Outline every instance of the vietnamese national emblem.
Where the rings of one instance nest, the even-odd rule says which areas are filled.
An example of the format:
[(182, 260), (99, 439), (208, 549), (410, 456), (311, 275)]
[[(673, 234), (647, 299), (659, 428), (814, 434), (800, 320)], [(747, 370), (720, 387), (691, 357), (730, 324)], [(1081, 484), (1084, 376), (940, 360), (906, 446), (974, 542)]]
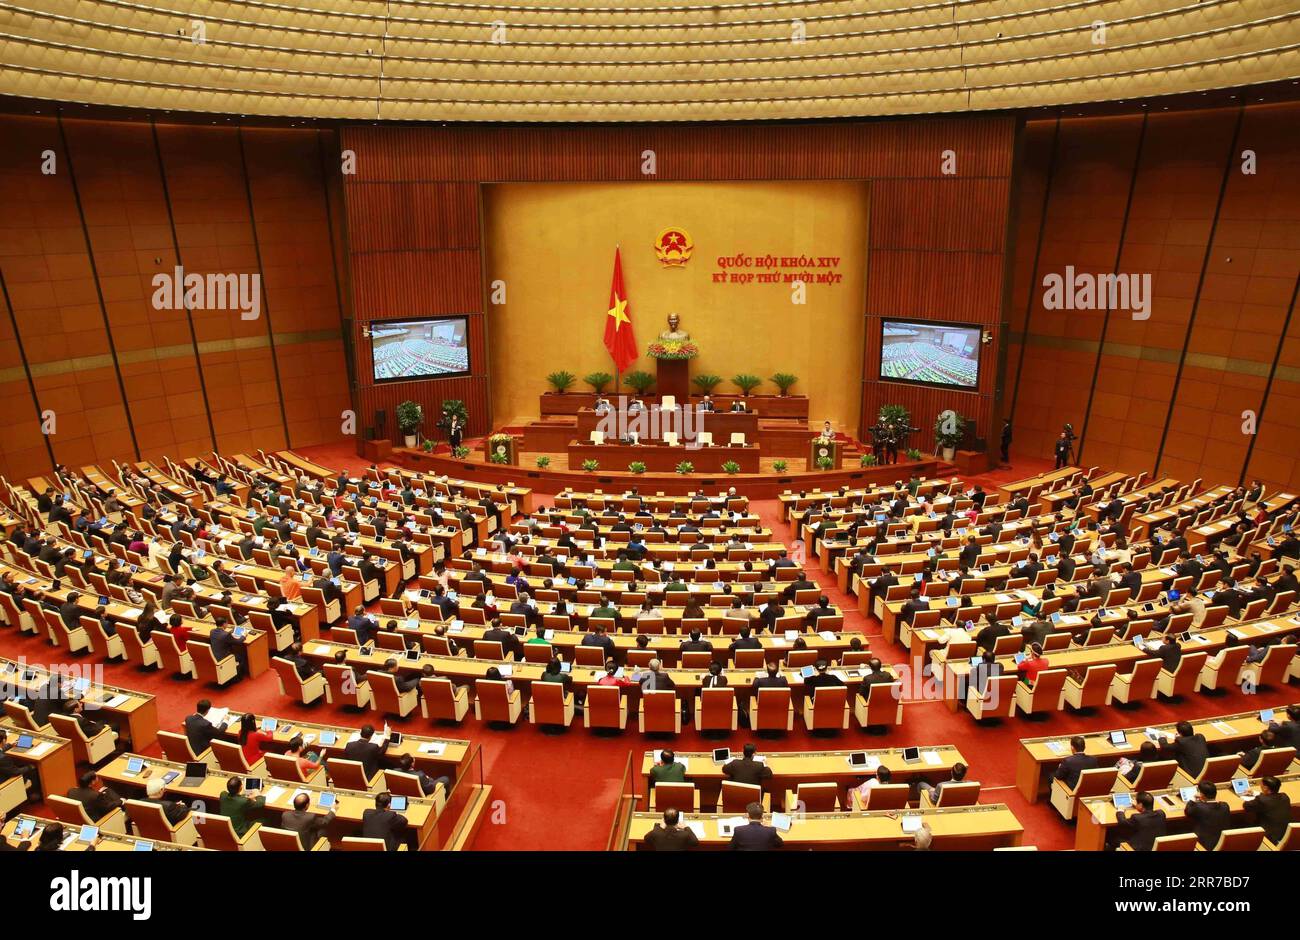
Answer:
[(684, 266), (691, 257), (694, 245), (688, 232), (681, 228), (669, 227), (660, 233), (655, 243), (655, 252), (661, 263), (666, 266)]

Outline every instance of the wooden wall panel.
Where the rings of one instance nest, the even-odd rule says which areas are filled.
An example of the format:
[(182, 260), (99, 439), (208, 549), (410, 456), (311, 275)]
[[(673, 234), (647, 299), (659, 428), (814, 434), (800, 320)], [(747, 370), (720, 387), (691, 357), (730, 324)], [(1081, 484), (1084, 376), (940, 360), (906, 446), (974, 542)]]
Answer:
[[(50, 438), (56, 460), (71, 465), (202, 452), (217, 443), (226, 450), (311, 443), (342, 438), (338, 413), (347, 407), (346, 363), (342, 356), (340, 291), (334, 279), (335, 236), (327, 212), (326, 181), (320, 169), (320, 132), (292, 129), (249, 131), (248, 172), (237, 129), (159, 124), (157, 131), (146, 121), (89, 121), (0, 115), (0, 134), (7, 142), (0, 160), (0, 268), (28, 362), (19, 356), (8, 310), (0, 311), (0, 393), (10, 425), (0, 449), (4, 472), (17, 476), (47, 471), (50, 463), (27, 384), (29, 376), (41, 409), (55, 410), (57, 433)], [(152, 277), (179, 262), (189, 271), (258, 274), (263, 279), (263, 315), (258, 321), (239, 321), (238, 312), (195, 310), (193, 331), (184, 310), (154, 310)], [(286, 340), (274, 359), (267, 327), (279, 304), (284, 320), (272, 328)], [(40, 174), (41, 153), (54, 150), (59, 172)], [(275, 382), (277, 360), (293, 378)]]
[[(1065, 419), (1077, 422), (1080, 402), (1092, 397), (1082, 448), (1083, 462), (1133, 471), (1154, 469), (1179, 478), (1229, 481), (1256, 476), (1275, 488), (1295, 489), (1300, 483), (1297, 443), (1300, 439), (1300, 334), (1294, 317), (1300, 263), (1300, 104), (1285, 104), (1150, 115), (1124, 224), (1115, 215), (1125, 201), (1116, 192), (1134, 154), (1136, 116), (1107, 120), (1062, 118), (1062, 143), (1052, 179), (1037, 282), (1033, 283), (1025, 245), (1018, 246), (1012, 291), (1017, 298), (1030, 297), (1024, 361), (1012, 393), (1018, 397), (1015, 450), (1049, 456), (1052, 434)], [(1123, 232), (1119, 271), (1152, 275), (1154, 294), (1149, 321), (1114, 312), (1106, 324), (1104, 345), (1095, 342), (1095, 315), (1083, 311), (1047, 314), (1040, 308), (1043, 272), (1067, 263), (1086, 271), (1113, 250), (1116, 228)], [(1019, 195), (1036, 199), (1044, 173), (1037, 170), (1018, 179)], [(1028, 124), (1027, 135), (1050, 136), (1054, 120)], [(1242, 433), (1247, 411), (1257, 416), (1258, 434)], [(1242, 172), (1243, 151), (1255, 154), (1256, 173)], [(1096, 387), (1073, 377), (1096, 370)]]

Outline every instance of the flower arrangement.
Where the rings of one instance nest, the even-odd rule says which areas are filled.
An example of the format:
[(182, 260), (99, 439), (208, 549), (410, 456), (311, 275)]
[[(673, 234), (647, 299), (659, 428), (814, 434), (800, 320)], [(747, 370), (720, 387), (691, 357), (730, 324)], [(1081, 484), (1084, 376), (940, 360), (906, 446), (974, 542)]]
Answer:
[(599, 464), (597, 460), (593, 459), (587, 459), (582, 462), (582, 470), (589, 472), (593, 472), (599, 468)]
[(647, 470), (645, 462), (640, 461), (634, 461), (628, 464), (628, 469), (631, 473), (638, 474), (642, 474)]
[(878, 458), (873, 454), (863, 454), (860, 458), (860, 467), (868, 467), (875, 466), (878, 462)]
[(509, 442), (512, 438), (510, 434), (501, 432), (490, 435), (487, 440), (491, 444), (505, 442)]
[(679, 340), (658, 340), (649, 344), (647, 348), (647, 353), (651, 358), (669, 360), (683, 360), (696, 358), (699, 354), (699, 348), (692, 342)]
[(461, 445), (453, 448), (451, 452), (453, 457), (460, 459), (464, 459), (469, 456), (470, 450), (468, 446)]
[(736, 461), (728, 461), (722, 464), (722, 470), (729, 474), (734, 474), (739, 472), (740, 466)]
[(536, 458), (536, 465), (538, 469), (544, 470), (550, 465), (551, 459), (549, 456), (543, 455)]
[(425, 438), (421, 446), (423, 451), (427, 453), (431, 453), (434, 449), (434, 441)]
[(506, 454), (493, 452), (489, 456), (489, 462), (496, 464), (506, 464), (509, 462)]
[(677, 473), (681, 475), (688, 475), (694, 471), (693, 463), (689, 461), (681, 461), (675, 468)]
[(774, 471), (781, 473), (787, 469), (788, 465), (787, 460), (779, 459), (773, 462), (772, 466)]
[(922, 455), (920, 450), (915, 448), (906, 450), (905, 454), (909, 460), (917, 461), (921, 459)]
[(822, 456), (817, 459), (816, 464), (820, 469), (825, 470), (831, 469), (833, 462), (829, 456)]

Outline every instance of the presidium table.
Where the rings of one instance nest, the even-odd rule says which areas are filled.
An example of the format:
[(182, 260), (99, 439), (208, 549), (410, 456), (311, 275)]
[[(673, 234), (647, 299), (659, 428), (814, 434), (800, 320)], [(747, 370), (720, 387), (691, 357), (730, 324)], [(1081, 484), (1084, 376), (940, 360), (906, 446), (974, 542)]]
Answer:
[(584, 460), (595, 459), (601, 471), (626, 472), (630, 463), (640, 461), (651, 472), (673, 472), (682, 461), (690, 462), (695, 472), (723, 472), (723, 464), (733, 460), (738, 466), (741, 473), (760, 473), (760, 447), (752, 444), (731, 446), (726, 444), (693, 448), (681, 444), (669, 446), (659, 442), (636, 444), (608, 443), (598, 444), (574, 440), (568, 446), (569, 471), (581, 470)]
[[(758, 443), (759, 417), (755, 412), (705, 412), (695, 411), (691, 418), (696, 432), (701, 431), (711, 433), (716, 444), (728, 444), (732, 433), (744, 433), (746, 443)], [(577, 435), (579, 440), (590, 440), (592, 432), (600, 429), (600, 422), (605, 415), (596, 413), (593, 409), (583, 408), (577, 412)], [(659, 428), (648, 414), (645, 421), (645, 431), (641, 435), (643, 439), (660, 438), (663, 429), (680, 433), (675, 416), (671, 421), (662, 418)], [(629, 429), (636, 416), (628, 415), (621, 420)]]

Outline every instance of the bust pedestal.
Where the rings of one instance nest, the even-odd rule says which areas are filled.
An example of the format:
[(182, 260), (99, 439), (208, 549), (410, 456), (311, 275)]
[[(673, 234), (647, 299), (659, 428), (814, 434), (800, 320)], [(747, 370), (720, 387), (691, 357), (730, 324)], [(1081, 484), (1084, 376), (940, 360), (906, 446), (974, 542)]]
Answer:
[(689, 405), (690, 386), (689, 375), (689, 359), (657, 359), (657, 376), (656, 385), (659, 395), (674, 395), (680, 405)]

